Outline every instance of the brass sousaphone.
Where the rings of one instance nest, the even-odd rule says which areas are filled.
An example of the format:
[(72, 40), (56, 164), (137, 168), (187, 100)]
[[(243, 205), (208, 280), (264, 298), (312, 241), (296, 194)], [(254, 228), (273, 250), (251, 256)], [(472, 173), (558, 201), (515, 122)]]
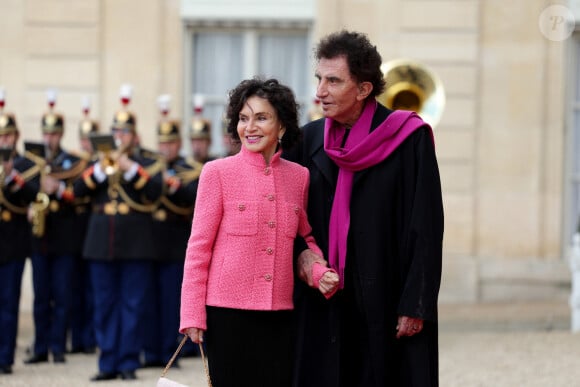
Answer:
[(381, 67), (386, 84), (385, 91), (376, 99), (381, 103), (391, 109), (395, 109), (415, 111), (426, 122), (430, 124), (433, 129), (436, 126), (442, 115), (445, 103), (445, 93), (443, 85), (438, 76), (421, 63), (407, 59), (396, 59), (383, 64)]

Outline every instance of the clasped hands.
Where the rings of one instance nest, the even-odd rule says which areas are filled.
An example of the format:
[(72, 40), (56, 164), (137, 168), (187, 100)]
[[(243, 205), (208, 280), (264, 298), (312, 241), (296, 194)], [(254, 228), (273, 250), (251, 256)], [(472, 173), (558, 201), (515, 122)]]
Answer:
[(335, 292), (339, 285), (339, 275), (334, 271), (326, 271), (316, 285), (314, 282), (313, 273), (313, 266), (317, 263), (327, 268), (327, 262), (320, 256), (316, 254), (310, 249), (305, 249), (298, 257), (297, 267), (298, 267), (298, 277), (305, 282), (311, 287), (317, 287), (320, 292), (325, 296), (327, 296)]
[[(309, 286), (314, 287), (312, 272), (313, 263), (319, 263), (325, 267), (328, 263), (321, 257), (315, 254), (310, 250), (306, 249), (298, 256), (298, 274), (301, 279), (306, 282)], [(396, 328), (397, 332), (395, 337), (400, 338), (406, 336), (410, 337), (415, 335), (422, 331), (423, 327), (423, 321), (422, 319), (405, 316), (399, 316)], [(335, 290), (338, 285), (338, 275), (333, 272), (328, 272), (319, 280), (318, 288), (323, 295), (326, 295)]]

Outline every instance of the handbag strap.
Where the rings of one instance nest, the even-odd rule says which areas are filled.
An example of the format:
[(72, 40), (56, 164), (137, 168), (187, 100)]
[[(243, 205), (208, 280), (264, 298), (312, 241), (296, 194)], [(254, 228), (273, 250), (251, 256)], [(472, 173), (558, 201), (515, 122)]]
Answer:
[(212, 387), (212, 384), (209, 372), (207, 363), (205, 357), (205, 355), (202, 343), (199, 343), (199, 347), (202, 358), (202, 360), (204, 365), (204, 369), (205, 371), (208, 384), (208, 387)]
[[(173, 364), (176, 358), (180, 352), (183, 346), (189, 338), (186, 334), (181, 340), (179, 345), (175, 352), (170, 359), (167, 364), (160, 377), (164, 377)], [(212, 385), (208, 367), (207, 364), (203, 347), (201, 343), (198, 343), (202, 359), (206, 376), (208, 384), (208, 387), (212, 387)]]
[(189, 336), (185, 335), (184, 335), (177, 349), (168, 362), (166, 366), (161, 375), (161, 377), (165, 377), (169, 369), (172, 365), (183, 346), (186, 342)]

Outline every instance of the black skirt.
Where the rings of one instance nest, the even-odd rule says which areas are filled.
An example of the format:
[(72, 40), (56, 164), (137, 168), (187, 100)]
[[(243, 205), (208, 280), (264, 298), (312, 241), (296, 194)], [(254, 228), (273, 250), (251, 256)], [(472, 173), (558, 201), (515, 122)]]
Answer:
[(207, 323), (208, 327), (205, 337), (210, 375), (212, 380), (213, 387), (282, 387), (291, 386), (292, 380), (294, 336), (293, 325), (293, 311), (256, 311), (211, 307), (207, 306)]

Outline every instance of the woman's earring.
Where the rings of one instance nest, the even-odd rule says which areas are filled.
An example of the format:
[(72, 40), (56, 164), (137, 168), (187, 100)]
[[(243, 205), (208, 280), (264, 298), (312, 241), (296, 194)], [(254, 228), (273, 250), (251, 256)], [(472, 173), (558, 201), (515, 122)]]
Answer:
[(278, 139), (278, 143), (281, 144), (282, 140), (282, 139), (280, 136)]

